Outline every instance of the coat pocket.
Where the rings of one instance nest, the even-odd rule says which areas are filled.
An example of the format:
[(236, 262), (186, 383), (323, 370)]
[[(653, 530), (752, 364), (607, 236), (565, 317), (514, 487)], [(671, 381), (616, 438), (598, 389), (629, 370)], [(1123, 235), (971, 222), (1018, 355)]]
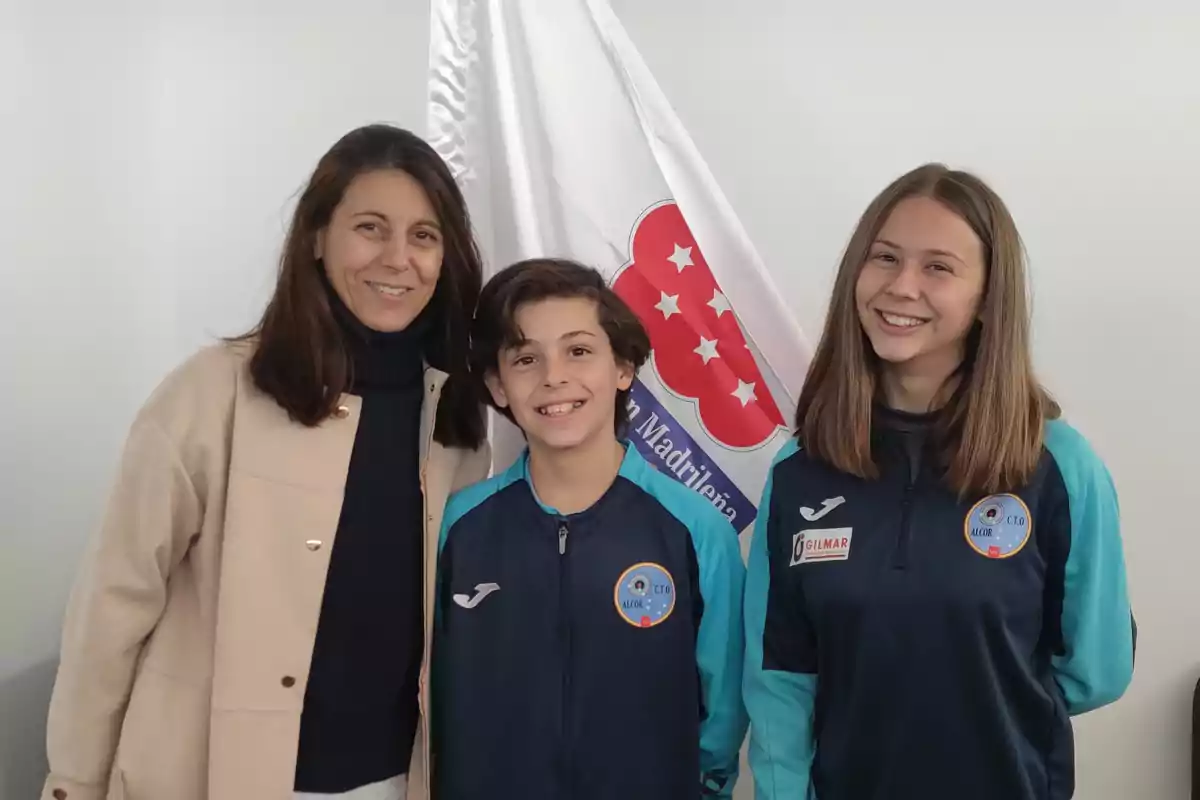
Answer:
[(190, 684), (143, 667), (136, 677), (123, 725), (112, 783), (118, 793), (113, 800), (206, 800), (210, 693), (207, 687)]

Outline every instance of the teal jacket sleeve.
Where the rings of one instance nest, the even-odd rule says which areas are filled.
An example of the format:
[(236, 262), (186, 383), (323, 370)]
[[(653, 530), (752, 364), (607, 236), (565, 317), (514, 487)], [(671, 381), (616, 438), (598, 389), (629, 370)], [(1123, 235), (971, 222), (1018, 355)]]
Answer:
[(758, 800), (816, 800), (811, 790), (810, 771), (815, 750), (812, 723), (817, 684), (815, 639), (804, 613), (801, 598), (788, 595), (784, 582), (771, 580), (778, 567), (786, 568), (788, 561), (779, 559), (780, 548), (772, 543), (783, 535), (772, 528), (775, 477), (779, 463), (799, 450), (794, 438), (777, 453), (763, 492), (751, 540), (744, 606), (746, 637), (743, 694), (750, 721), (749, 761)]
[(741, 693), (744, 641), (742, 611), (745, 571), (736, 532), (727, 520), (702, 500), (706, 513), (700, 517), (699, 529), (693, 531), (703, 608), (697, 636), (696, 655), (705, 715), (700, 726), (701, 797), (731, 798), (738, 775), (740, 750), (748, 725)]
[(1053, 657), (1052, 664), (1070, 714), (1081, 714), (1114, 702), (1125, 692), (1133, 676), (1136, 630), (1130, 604), (1122, 543), (1118, 497), (1108, 470), (1082, 435), (1060, 420), (1047, 425), (1046, 445), (1060, 472), (1066, 491), (1067, 512), (1057, 515), (1058, 525), (1068, 527), (1066, 563), (1063, 572), (1060, 653)]

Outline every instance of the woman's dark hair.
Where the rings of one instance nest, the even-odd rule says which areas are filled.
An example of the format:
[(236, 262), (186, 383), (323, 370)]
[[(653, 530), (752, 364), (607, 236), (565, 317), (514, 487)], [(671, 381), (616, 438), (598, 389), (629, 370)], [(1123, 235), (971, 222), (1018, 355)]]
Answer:
[(481, 258), (473, 237), (466, 203), (445, 162), (426, 142), (409, 131), (377, 123), (356, 129), (343, 136), (320, 160), (297, 204), (282, 252), (275, 291), (256, 328), (236, 340), (250, 340), (256, 347), (248, 365), (255, 384), (284, 408), (292, 419), (310, 427), (318, 424), (334, 413), (340, 396), (351, 383), (351, 359), (343, 330), (336, 320), (322, 276), (323, 266), (315, 256), (316, 234), (326, 227), (352, 180), (375, 170), (403, 170), (422, 186), (434, 210), (443, 235), (444, 256), (433, 299), (440, 317), (431, 349), (441, 362), (434, 365), (450, 374), (441, 393), (433, 437), (444, 446), (477, 448), (486, 436), (484, 412), (469, 374), (469, 328), (482, 280)]
[[(537, 258), (519, 262), (500, 271), (489, 280), (481, 292), (472, 330), (472, 368), (479, 389), (488, 403), (511, 421), (515, 421), (509, 409), (498, 407), (482, 382), (485, 376), (498, 371), (500, 354), (503, 350), (521, 345), (526, 339), (516, 323), (515, 314), (524, 305), (552, 298), (583, 298), (595, 302), (599, 323), (607, 336), (616, 361), (631, 366), (635, 373), (648, 359), (651, 347), (649, 337), (638, 316), (606, 282), (597, 270), (567, 259)], [(628, 390), (618, 390), (615, 407), (615, 433), (623, 437), (629, 421)]]

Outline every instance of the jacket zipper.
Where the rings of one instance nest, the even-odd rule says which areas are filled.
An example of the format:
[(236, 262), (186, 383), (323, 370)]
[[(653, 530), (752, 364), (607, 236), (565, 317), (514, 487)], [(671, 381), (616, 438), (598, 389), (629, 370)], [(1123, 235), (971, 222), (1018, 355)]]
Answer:
[(562, 726), (560, 739), (562, 747), (560, 797), (568, 797), (572, 794), (571, 777), (572, 773), (571, 752), (572, 743), (569, 738), (571, 705), (570, 701), (571, 685), (570, 675), (572, 650), (569, 599), (569, 562), (567, 555), (569, 528), (566, 520), (560, 520), (558, 530), (558, 546), (560, 558), (559, 602), (560, 616), (560, 636), (562, 644), (561, 664), (562, 668), (562, 711), (561, 722)]
[(893, 568), (899, 570), (907, 570), (909, 558), (909, 547), (911, 536), (911, 520), (912, 500), (917, 476), (914, 471), (912, 463), (907, 453), (903, 453), (907, 477), (902, 500), (901, 525), (895, 554), (893, 560)]

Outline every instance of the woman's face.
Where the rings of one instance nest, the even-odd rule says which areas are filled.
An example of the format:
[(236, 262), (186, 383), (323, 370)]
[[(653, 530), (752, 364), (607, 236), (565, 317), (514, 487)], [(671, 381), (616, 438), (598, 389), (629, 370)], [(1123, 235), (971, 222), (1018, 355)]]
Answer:
[(410, 175), (400, 170), (386, 169), (362, 173), (351, 182), (326, 227), (318, 232), (314, 255), (323, 261), (327, 277), (341, 300), (366, 327), (382, 332), (403, 331), (429, 303), (439, 278), (444, 252), (441, 227), (423, 187)]

